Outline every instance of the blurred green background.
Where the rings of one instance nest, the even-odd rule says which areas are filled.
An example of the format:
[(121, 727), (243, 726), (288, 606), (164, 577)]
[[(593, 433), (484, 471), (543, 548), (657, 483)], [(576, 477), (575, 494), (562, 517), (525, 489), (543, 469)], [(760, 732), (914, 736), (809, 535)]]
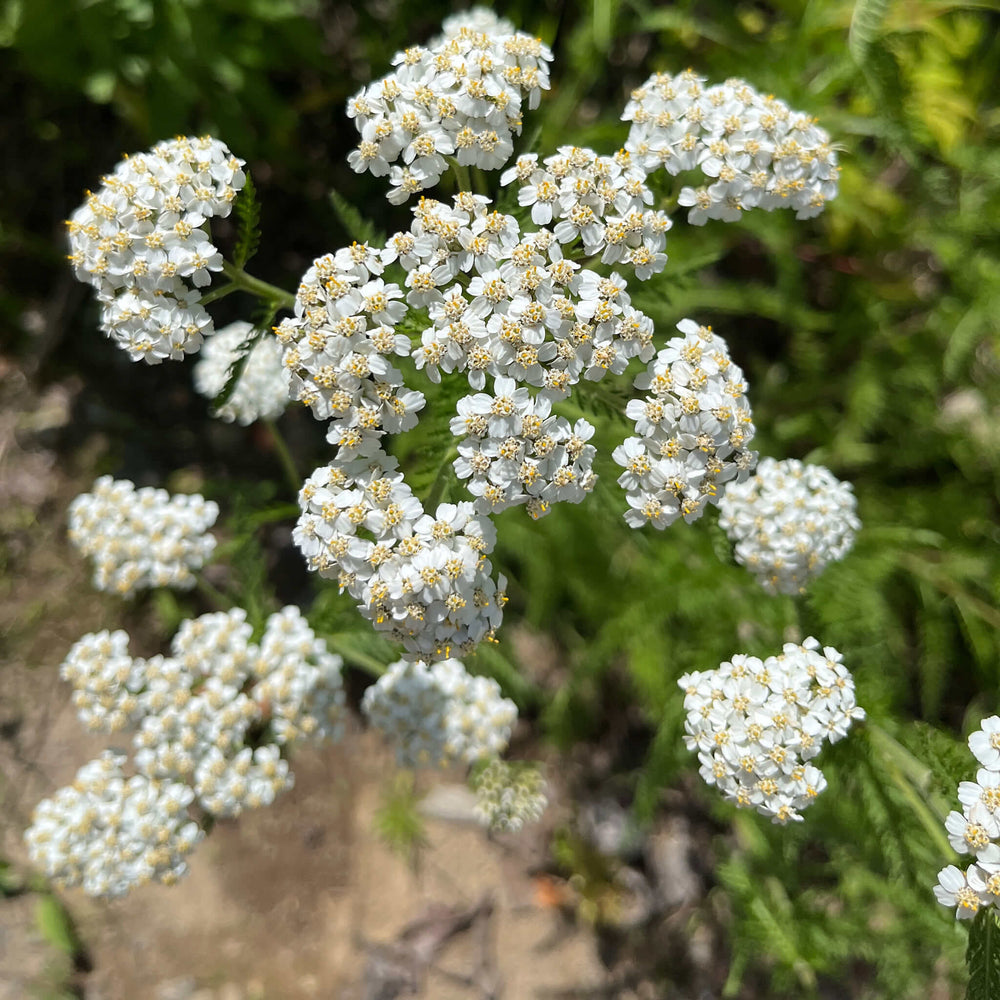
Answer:
[[(669, 237), (667, 271), (633, 296), (665, 334), (685, 315), (715, 326), (748, 376), (761, 454), (818, 461), (854, 484), (864, 527), (851, 556), (825, 573), (802, 600), (766, 597), (733, 561), (714, 516), (652, 536), (623, 527), (610, 449), (629, 429), (611, 416), (600, 430), (602, 488), (586, 505), (562, 509), (535, 525), (516, 510), (501, 516), (499, 562), (512, 580), (509, 618), (547, 637), (566, 668), (557, 689), (546, 688), (504, 643), (478, 656), (558, 747), (608, 746), (616, 794), (646, 822), (664, 808), (664, 788), (679, 788), (720, 834), (717, 886), (733, 914), (725, 986), (730, 995), (928, 997), (931, 983), (946, 997), (961, 974), (963, 936), (929, 892), (939, 868), (952, 861), (939, 828), (960, 780), (975, 773), (962, 737), (1000, 707), (998, 475), (1000, 468), (1000, 14), (996, 4), (913, 0), (681, 0), (677, 3), (532, 1), (499, 5), (498, 11), (553, 46), (552, 88), (524, 126), (543, 156), (565, 142), (613, 152), (628, 132), (618, 118), (631, 90), (653, 73), (691, 67), (714, 82), (736, 75), (816, 116), (840, 148), (841, 194), (822, 217), (799, 224), (787, 213), (749, 213), (740, 224), (688, 227), (679, 213)], [(97, 333), (94, 304), (65, 267), (62, 221), (121, 155), (175, 134), (213, 133), (249, 162), (262, 202), (262, 247), (250, 271), (291, 289), (314, 257), (352, 240), (330, 197), (334, 190), (383, 232), (405, 226), (405, 214), (386, 203), (380, 179), (352, 174), (345, 157), (357, 140), (342, 107), (361, 86), (388, 71), (394, 51), (431, 36), (454, 5), (377, 0), (360, 6), (307, 0), (7, 0), (0, 8), (0, 124), (5, 152), (0, 170), (0, 318), (4, 348), (40, 385), (78, 371), (86, 379), (68, 449), (93, 427), (108, 433), (119, 460), (164, 474), (195, 463), (218, 475), (223, 463), (184, 365), (134, 366)], [(815, 635), (844, 653), (872, 722), (824, 757), (830, 788), (794, 830), (735, 813), (690, 779), (693, 760), (680, 741), (684, 716), (675, 678), (740, 652), (776, 653), (788, 631)], [(248, 453), (238, 471), (252, 478), (255, 461), (270, 462)], [(561, 863), (584, 868), (570, 843)], [(303, 431), (299, 449), (317, 448)]]

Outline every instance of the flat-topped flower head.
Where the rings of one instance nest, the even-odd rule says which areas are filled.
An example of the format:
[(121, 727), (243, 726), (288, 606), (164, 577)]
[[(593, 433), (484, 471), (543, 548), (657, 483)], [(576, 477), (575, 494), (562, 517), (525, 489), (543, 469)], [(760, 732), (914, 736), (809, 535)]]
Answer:
[(69, 507), (69, 539), (82, 553), (94, 560), (94, 585), (99, 589), (130, 597), (139, 589), (167, 586), (186, 590), (194, 586), (196, 573), (210, 557), (215, 547), (215, 538), (207, 532), (218, 516), (218, 506), (197, 494), (172, 496), (164, 490), (149, 488), (136, 489), (132, 482), (105, 476), (95, 481), (92, 492), (78, 495)]
[(435, 186), (448, 167), (447, 158), (454, 157), (460, 165), (492, 170), (502, 167), (513, 153), (513, 139), (521, 133), (523, 110), (537, 108), (542, 90), (549, 87), (548, 68), (553, 54), (541, 41), (516, 31), (511, 23), (482, 8), (452, 16), (445, 21), (443, 33), (424, 46), (413, 46), (394, 56), (395, 71), (365, 87), (348, 102), (347, 112), (360, 134), (359, 146), (347, 156), (352, 170), (389, 178), (388, 200), (400, 205), (420, 192)]
[(430, 661), (449, 657), (454, 652), (469, 653), (499, 627), (506, 601), (504, 576), (493, 579), (488, 555), (496, 540), (492, 521), (476, 513), (472, 503), (440, 504), (433, 513), (425, 510), (396, 469), (395, 460), (378, 451), (367, 458), (335, 463), (315, 470), (300, 493), (301, 516), (292, 536), (313, 570), (338, 582), (342, 592), (347, 590), (376, 629), (404, 646), (410, 654)]
[(32, 857), (61, 885), (80, 886), (90, 895), (121, 895), (134, 885), (153, 880), (170, 884), (187, 871), (186, 857), (205, 833), (186, 813), (189, 805), (215, 816), (236, 817), (246, 810), (271, 804), (294, 781), (282, 748), (306, 741), (339, 737), (344, 715), (340, 657), (327, 651), (296, 607), (287, 607), (269, 617), (259, 644), (251, 642), (253, 630), (243, 609), (211, 613), (182, 622), (171, 643), (170, 653), (145, 659), (130, 657), (126, 632), (90, 634), (75, 644), (63, 666), (62, 676), (74, 686), (74, 704), (88, 728), (110, 732), (131, 729), (134, 775), (126, 776), (127, 755), (109, 751), (80, 771), (75, 782), (40, 804), (26, 837)]
[(94, 286), (101, 306), (101, 328), (134, 359), (156, 364), (167, 358), (179, 359), (199, 349), (204, 335), (211, 332), (211, 318), (199, 303), (200, 291), (223, 266), (222, 255), (209, 240), (207, 220), (229, 215), (236, 196), (247, 180), (240, 161), (221, 142), (210, 137), (183, 137), (159, 143), (147, 152), (126, 156), (67, 221), (70, 245), (69, 259), (78, 279)]
[(667, 258), (663, 251), (671, 221), (665, 213), (651, 209), (653, 194), (646, 184), (644, 171), (615, 157), (601, 156), (587, 148), (565, 146), (539, 163), (536, 153), (523, 156), (501, 176), (501, 185), (518, 184), (518, 204), (530, 210), (531, 220), (538, 226), (551, 226), (558, 242), (570, 249), (578, 247), (588, 256), (600, 255), (601, 263), (632, 268), (638, 280), (645, 280), (664, 269)]
[(499, 685), (492, 679), (468, 675), (460, 660), (446, 659), (433, 664), (402, 660), (390, 665), (382, 676), (365, 693), (361, 708), (371, 724), (382, 732), (394, 745), (399, 765), (413, 767), (430, 766), (443, 767), (455, 763), (472, 764), (497, 757), (506, 747), (518, 712), (514, 703), (501, 695)]
[(536, 520), (548, 513), (552, 504), (564, 501), (578, 503), (583, 501), (596, 484), (597, 478), (591, 467), (597, 450), (588, 443), (596, 428), (583, 418), (571, 425), (566, 418), (551, 414), (551, 402), (543, 394), (533, 398), (525, 387), (517, 388), (514, 379), (500, 377), (495, 380), (494, 394), (479, 393), (459, 399), (456, 415), (451, 422), (452, 432), (462, 439), (454, 465), (457, 478), (465, 480), (479, 513), (492, 514), (522, 503)]
[(768, 593), (798, 594), (831, 563), (843, 559), (852, 546), (861, 524), (856, 515), (856, 501), (850, 484), (839, 480), (826, 468), (790, 459), (782, 462), (766, 457), (757, 466), (756, 474), (744, 482), (730, 484), (720, 502), (720, 523), (735, 546), (735, 559), (751, 571)]
[(192, 788), (177, 782), (152, 781), (141, 775), (125, 776), (126, 755), (105, 751), (100, 757), (81, 768), (72, 785), (60, 789), (53, 797), (39, 802), (25, 836), (30, 858), (58, 887), (80, 887), (90, 896), (119, 897), (135, 886), (153, 882), (172, 885), (188, 871), (187, 857), (205, 834), (188, 815), (187, 809), (195, 797)]
[(287, 375), (290, 397), (308, 406), (317, 419), (329, 421), (327, 440), (338, 447), (338, 455), (346, 459), (369, 455), (379, 450), (383, 435), (405, 431), (415, 426), (426, 397), (405, 385), (402, 374), (388, 359), (410, 355), (410, 338), (394, 329), (408, 309), (399, 286), (376, 276), (382, 274), (382, 256), (364, 244), (356, 244), (316, 259), (301, 280), (296, 297), (295, 315), (282, 321), (275, 329)]
[(685, 693), (685, 745), (698, 753), (702, 778), (740, 808), (751, 808), (781, 824), (802, 819), (801, 813), (827, 785), (823, 773), (809, 762), (818, 754), (824, 742), (837, 742), (865, 712), (856, 704), (853, 680), (837, 651), (810, 637), (800, 644), (786, 643), (780, 653), (765, 660), (740, 653), (714, 670), (685, 674), (678, 683)]
[(614, 460), (626, 470), (617, 481), (626, 490), (629, 507), (624, 520), (635, 529), (650, 524), (661, 530), (682, 517), (687, 523), (700, 518), (707, 504), (718, 504), (727, 489), (747, 478), (757, 456), (747, 448), (755, 432), (741, 369), (730, 359), (726, 342), (709, 328), (684, 319), (676, 325), (684, 336), (672, 338), (634, 381), (635, 387), (646, 392), (645, 397), (632, 399), (626, 406), (626, 415), (635, 422), (637, 437), (628, 438), (613, 453)]
[(800, 220), (817, 216), (837, 193), (839, 170), (835, 151), (826, 132), (813, 119), (772, 96), (760, 94), (744, 80), (732, 78), (719, 85), (706, 86), (707, 81), (688, 70), (676, 75), (656, 73), (632, 93), (621, 118), (632, 123), (625, 146), (636, 165), (649, 172), (662, 167), (672, 175), (698, 171), (702, 182), (680, 190), (679, 205), (689, 208), (688, 222), (702, 226), (707, 220), (738, 221), (746, 210), (791, 208)]
[(533, 765), (493, 759), (473, 773), (470, 784), (476, 794), (476, 816), (493, 832), (518, 832), (526, 825), (539, 819), (547, 806), (546, 783), (539, 769)]

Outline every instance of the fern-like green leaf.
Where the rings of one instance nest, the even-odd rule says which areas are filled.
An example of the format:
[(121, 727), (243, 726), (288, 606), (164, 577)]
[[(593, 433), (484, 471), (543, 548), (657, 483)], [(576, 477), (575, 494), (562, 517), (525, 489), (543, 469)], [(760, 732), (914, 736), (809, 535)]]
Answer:
[(249, 331), (237, 350), (236, 357), (230, 365), (224, 385), (212, 402), (212, 411), (218, 411), (230, 400), (241, 378), (251, 352), (262, 337), (266, 334), (274, 320), (278, 307), (272, 304), (264, 308), (258, 315), (253, 328)]
[(867, 62), (869, 51), (875, 42), (880, 38), (891, 0), (856, 0), (850, 26), (848, 43), (851, 54), (859, 65), (863, 65)]
[(242, 269), (258, 250), (261, 234), (259, 227), (260, 215), (260, 207), (255, 187), (248, 171), (245, 184), (235, 204), (235, 213), (238, 224), (237, 238), (233, 256), (233, 262), (237, 268)]
[(385, 242), (385, 234), (378, 230), (374, 223), (363, 216), (357, 207), (335, 190), (331, 190), (329, 195), (331, 204), (345, 231), (352, 240), (360, 243), (366, 242), (376, 247), (382, 247)]
[(991, 907), (984, 907), (977, 915), (970, 928), (966, 959), (969, 975), (969, 982), (966, 994), (966, 1000), (996, 1000), (1000, 995), (1000, 924), (995, 910)]

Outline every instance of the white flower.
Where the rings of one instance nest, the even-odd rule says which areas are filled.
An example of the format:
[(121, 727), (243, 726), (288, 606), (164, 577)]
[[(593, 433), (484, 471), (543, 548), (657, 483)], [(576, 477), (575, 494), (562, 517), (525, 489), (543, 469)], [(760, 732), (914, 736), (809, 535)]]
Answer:
[(986, 768), (991, 771), (1000, 771), (1000, 717), (992, 716), (982, 720), (980, 729), (970, 735), (968, 742), (969, 747), (976, 759)]
[(495, 757), (506, 748), (517, 712), (513, 702), (501, 696), (498, 684), (492, 679), (470, 676), (458, 660), (446, 659), (433, 664), (401, 660), (389, 666), (379, 680), (365, 691), (362, 708), (369, 721), (394, 743), (400, 766), (446, 766), (456, 761), (468, 764)]
[(91, 731), (116, 732), (135, 722), (139, 709), (138, 695), (144, 686), (144, 675), (138, 664), (128, 653), (129, 635), (122, 630), (111, 633), (105, 631), (87, 634), (75, 643), (61, 666), (60, 676), (74, 687), (73, 702), (81, 720)]
[(195, 585), (194, 573), (210, 558), (216, 544), (213, 536), (206, 533), (218, 516), (218, 506), (197, 494), (169, 496), (166, 491), (148, 488), (136, 489), (132, 482), (105, 476), (96, 480), (91, 492), (77, 496), (69, 507), (69, 539), (84, 555), (93, 558), (95, 566), (94, 584), (98, 589), (130, 596), (138, 589), (165, 586), (187, 589)]
[(774, 97), (761, 95), (744, 81), (735, 78), (707, 88), (704, 79), (689, 70), (676, 75), (656, 74), (633, 92), (621, 118), (632, 123), (625, 146), (637, 165), (648, 171), (662, 167), (673, 175), (699, 169), (705, 182), (699, 186), (682, 188), (678, 204), (690, 208), (687, 221), (700, 226), (710, 219), (737, 221), (744, 210), (760, 207), (768, 211), (785, 207), (795, 210), (797, 218), (808, 218), (820, 213), (828, 200), (836, 196), (839, 169), (829, 136), (810, 119)]
[(953, 865), (949, 865), (940, 871), (938, 877), (938, 884), (934, 886), (934, 894), (940, 904), (949, 907), (956, 907), (956, 918), (961, 919), (973, 919), (980, 907), (990, 902), (985, 890), (985, 882), (975, 865), (971, 866), (966, 873)]
[(801, 819), (801, 813), (827, 785), (821, 770), (805, 762), (815, 757), (824, 741), (837, 742), (855, 720), (864, 718), (865, 712), (855, 703), (853, 679), (840, 662), (840, 654), (829, 646), (820, 651), (818, 642), (811, 637), (800, 644), (787, 643), (779, 655), (762, 660), (740, 653), (714, 670), (684, 675), (678, 682), (685, 692), (685, 743), (689, 750), (698, 751), (701, 777), (739, 807), (752, 808), (780, 823)]
[(244, 810), (270, 804), (293, 781), (280, 747), (303, 739), (334, 738), (340, 733), (343, 710), (340, 657), (327, 652), (295, 607), (287, 607), (269, 618), (260, 646), (250, 643), (252, 629), (242, 608), (183, 621), (172, 641), (170, 655), (135, 660), (128, 655), (125, 632), (88, 634), (74, 646), (63, 667), (63, 676), (75, 686), (74, 700), (90, 727), (110, 731), (131, 726), (136, 775), (125, 777), (126, 755), (109, 751), (80, 770), (74, 783), (38, 805), (26, 838), (32, 858), (60, 885), (81, 886), (90, 895), (116, 896), (152, 879), (169, 885), (187, 871), (186, 857), (204, 834), (186, 813), (192, 803), (217, 816), (237, 816)]
[(198, 289), (210, 283), (210, 272), (222, 270), (222, 258), (203, 228), (209, 218), (229, 216), (235, 197), (246, 181), (242, 162), (215, 138), (181, 138), (156, 144), (150, 151), (126, 157), (67, 222), (70, 241), (70, 260), (79, 279), (94, 286), (102, 307), (102, 329), (135, 359), (155, 364), (166, 358), (179, 359), (199, 349), (203, 335), (211, 329), (211, 318), (198, 301)]
[(470, 652), (501, 624), (505, 579), (491, 580), (492, 567), (486, 557), (495, 543), (495, 530), (487, 518), (475, 516), (472, 504), (440, 505), (433, 516), (426, 512), (395, 469), (395, 461), (377, 451), (370, 457), (318, 468), (302, 488), (299, 500), (303, 513), (293, 534), (311, 569), (333, 579), (357, 601), (359, 609), (377, 629), (426, 660), (441, 659), (453, 651)]
[(856, 503), (850, 484), (839, 481), (825, 467), (805, 464), (797, 460), (778, 461), (766, 457), (758, 465), (756, 475), (742, 483), (731, 483), (720, 501), (721, 525), (735, 545), (735, 559), (750, 570), (768, 593), (798, 594), (832, 562), (841, 560), (851, 548), (860, 523), (855, 513)]
[(638, 279), (645, 280), (665, 266), (665, 233), (672, 223), (663, 212), (647, 210), (654, 197), (645, 183), (645, 174), (630, 163), (628, 154), (620, 153), (613, 157), (599, 156), (591, 149), (565, 146), (539, 164), (536, 156), (518, 158), (517, 165), (502, 175), (500, 184), (519, 183), (518, 200), (520, 205), (531, 208), (531, 219), (537, 225), (554, 224), (554, 233), (560, 244), (572, 244), (580, 240), (587, 255), (601, 255), (602, 262), (633, 265)]
[(672, 338), (633, 384), (648, 395), (628, 402), (625, 414), (634, 421), (638, 437), (630, 438), (612, 454), (616, 462), (627, 469), (618, 481), (628, 492), (627, 524), (638, 529), (649, 523), (661, 530), (682, 516), (687, 523), (700, 518), (707, 503), (719, 503), (724, 490), (747, 477), (756, 456), (746, 448), (755, 433), (741, 370), (730, 360), (726, 343), (708, 328), (683, 319), (677, 326), (685, 336)]
[(383, 434), (411, 428), (425, 403), (423, 394), (406, 388), (401, 374), (388, 359), (410, 354), (409, 337), (395, 332), (395, 325), (407, 313), (400, 286), (371, 275), (382, 272), (384, 257), (364, 244), (356, 244), (316, 259), (299, 284), (294, 317), (283, 320), (276, 329), (292, 397), (309, 406), (316, 418), (331, 421), (327, 435), (344, 459), (376, 452)]
[(395, 71), (356, 94), (347, 105), (362, 140), (347, 159), (352, 169), (389, 177), (391, 189), (386, 197), (400, 205), (414, 194), (436, 185), (447, 166), (444, 156), (454, 156), (460, 164), (497, 170), (513, 155), (513, 137), (520, 134), (522, 107), (537, 107), (540, 91), (548, 87), (547, 67), (553, 55), (540, 41), (516, 32), (512, 24), (485, 11), (448, 18), (444, 33), (425, 46), (412, 46), (394, 57)]
[(119, 897), (135, 886), (151, 881), (172, 885), (189, 870), (186, 858), (205, 834), (186, 814), (195, 794), (188, 786), (174, 782), (155, 782), (138, 775), (126, 779), (123, 769), (126, 757), (106, 750), (99, 758), (82, 767), (72, 785), (60, 789), (53, 798), (41, 801), (34, 811), (32, 823), (25, 834), (30, 858), (60, 887), (81, 887), (91, 896)]

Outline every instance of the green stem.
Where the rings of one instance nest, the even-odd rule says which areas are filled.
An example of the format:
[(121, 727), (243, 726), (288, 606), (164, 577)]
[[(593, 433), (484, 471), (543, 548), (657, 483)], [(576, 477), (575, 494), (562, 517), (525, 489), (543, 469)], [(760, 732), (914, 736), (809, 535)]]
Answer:
[(237, 284), (232, 282), (228, 284), (221, 286), (206, 293), (199, 300), (199, 304), (204, 306), (220, 299), (236, 291), (241, 287)]
[(325, 642), (327, 647), (366, 671), (376, 678), (384, 674), (387, 666), (373, 656), (360, 650), (351, 643), (348, 638), (335, 634), (325, 633), (320, 636)]
[(955, 853), (950, 844), (944, 828), (946, 813), (927, 792), (931, 776), (931, 770), (879, 725), (869, 720), (865, 725), (871, 745), (879, 754), (882, 765), (909, 804), (943, 857), (953, 858)]
[(293, 294), (250, 275), (226, 260), (223, 264), (223, 273), (230, 278), (231, 282), (240, 289), (284, 308), (293, 309), (297, 300)]
[(296, 504), (281, 504), (275, 507), (249, 516), (247, 520), (250, 524), (257, 526), (273, 522), (298, 518), (301, 513), (301, 508)]
[(447, 157), (455, 176), (458, 190), (464, 192), (472, 192), (472, 187), (469, 169), (458, 162), (457, 158), (451, 157)]
[(425, 509), (431, 513), (437, 507), (442, 495), (451, 470), (453, 461), (458, 457), (458, 449), (455, 445), (445, 455), (439, 467), (434, 480), (431, 485), (424, 503)]
[(196, 587), (218, 610), (227, 611), (234, 607), (234, 603), (227, 595), (212, 584), (201, 574), (195, 575)]
[(475, 193), (488, 196), (490, 193), (490, 187), (484, 171), (478, 167), (474, 167), (471, 172), (472, 176), (472, 181), (475, 191)]
[(283, 436), (273, 420), (264, 418), (261, 422), (269, 429), (272, 443), (280, 461), (288, 483), (297, 498), (305, 478), (299, 473), (292, 455)]

